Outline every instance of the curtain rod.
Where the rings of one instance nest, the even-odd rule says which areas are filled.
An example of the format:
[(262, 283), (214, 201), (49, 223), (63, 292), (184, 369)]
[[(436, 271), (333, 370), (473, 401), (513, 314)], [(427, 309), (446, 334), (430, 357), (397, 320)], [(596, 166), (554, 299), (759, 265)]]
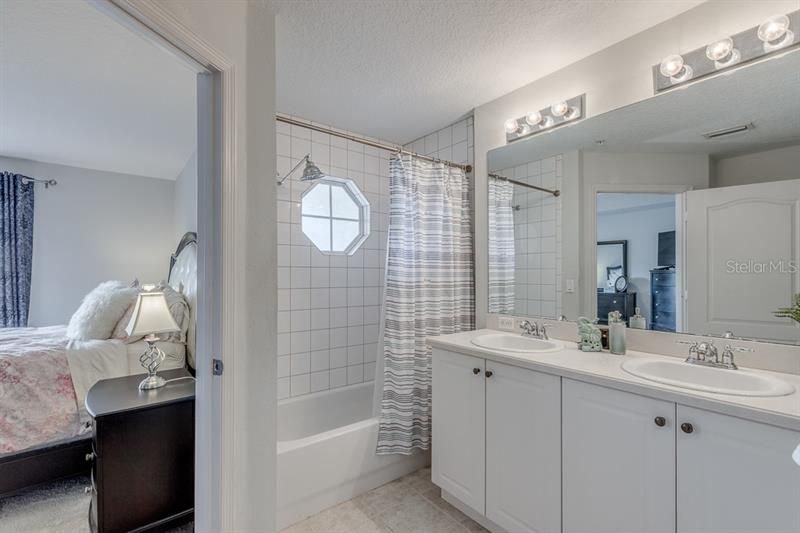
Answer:
[(52, 186), (56, 186), (58, 182), (54, 179), (42, 179), (32, 178), (28, 176), (22, 175), (20, 173), (21, 180), (34, 183), (40, 183), (44, 184), (46, 189)]
[(472, 166), (468, 164), (464, 165), (419, 154), (405, 149), (401, 146), (382, 143), (361, 138), (331, 129), (319, 126), (278, 114), (275, 114), (275, 120), (288, 124), (302, 127), (341, 138), (376, 148), (409, 155), (415, 158), (436, 163), (441, 163), (447, 166), (461, 169), (468, 173), (472, 171)]
[(489, 177), (506, 181), (515, 185), (516, 185), (533, 189), (553, 195), (554, 197), (558, 197), (562, 194), (560, 190), (552, 190), (521, 182), (498, 174), (490, 173)]

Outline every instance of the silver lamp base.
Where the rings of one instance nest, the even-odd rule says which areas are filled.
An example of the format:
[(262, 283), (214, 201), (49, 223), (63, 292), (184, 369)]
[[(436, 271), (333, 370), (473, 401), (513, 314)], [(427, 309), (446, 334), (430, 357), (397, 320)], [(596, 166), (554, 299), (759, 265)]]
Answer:
[(142, 380), (139, 385), (139, 390), (145, 390), (156, 389), (162, 387), (166, 385), (166, 380), (160, 376), (156, 375), (151, 375)]
[(148, 390), (160, 388), (166, 385), (166, 380), (157, 375), (158, 368), (165, 358), (165, 353), (156, 346), (158, 339), (157, 335), (151, 334), (144, 338), (148, 345), (146, 352), (139, 359), (143, 368), (147, 370), (148, 375), (139, 385), (139, 390)]

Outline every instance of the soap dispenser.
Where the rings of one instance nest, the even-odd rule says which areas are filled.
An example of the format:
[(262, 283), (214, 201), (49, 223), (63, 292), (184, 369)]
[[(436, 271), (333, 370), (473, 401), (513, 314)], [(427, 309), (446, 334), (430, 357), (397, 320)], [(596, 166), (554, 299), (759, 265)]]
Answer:
[(626, 324), (619, 311), (614, 311), (608, 314), (609, 332), (609, 349), (612, 354), (621, 355), (625, 355), (626, 351)]
[(645, 317), (640, 314), (640, 307), (635, 307), (635, 315), (630, 318), (630, 328), (635, 329), (646, 329), (646, 321)]

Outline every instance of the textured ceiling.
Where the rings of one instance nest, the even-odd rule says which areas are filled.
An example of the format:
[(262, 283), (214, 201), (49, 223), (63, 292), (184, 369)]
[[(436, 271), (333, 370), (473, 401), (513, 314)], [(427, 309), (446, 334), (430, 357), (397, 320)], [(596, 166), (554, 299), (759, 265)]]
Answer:
[(187, 65), (82, 0), (0, 0), (0, 155), (10, 156), (81, 167), (170, 179), (175, 179), (195, 149), (195, 74)]
[(401, 144), (449, 124), (473, 108), (505, 94), (695, 6), (700, 0), (274, 0), (277, 16), (277, 110)]

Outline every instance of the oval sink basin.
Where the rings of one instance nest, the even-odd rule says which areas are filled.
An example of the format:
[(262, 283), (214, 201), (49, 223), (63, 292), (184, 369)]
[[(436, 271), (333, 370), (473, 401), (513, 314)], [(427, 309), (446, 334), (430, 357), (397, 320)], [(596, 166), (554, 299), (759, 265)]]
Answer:
[(627, 372), (633, 375), (650, 381), (693, 390), (730, 395), (745, 396), (781, 396), (793, 393), (795, 389), (792, 385), (771, 376), (753, 373), (741, 370), (730, 370), (696, 365), (683, 362), (675, 362), (659, 360), (639, 359), (625, 360), (621, 366)]
[(472, 339), (472, 344), (481, 347), (493, 350), (517, 353), (541, 353), (554, 352), (563, 349), (563, 344), (557, 341), (539, 339), (517, 335), (497, 333), (491, 333), (478, 336)]

